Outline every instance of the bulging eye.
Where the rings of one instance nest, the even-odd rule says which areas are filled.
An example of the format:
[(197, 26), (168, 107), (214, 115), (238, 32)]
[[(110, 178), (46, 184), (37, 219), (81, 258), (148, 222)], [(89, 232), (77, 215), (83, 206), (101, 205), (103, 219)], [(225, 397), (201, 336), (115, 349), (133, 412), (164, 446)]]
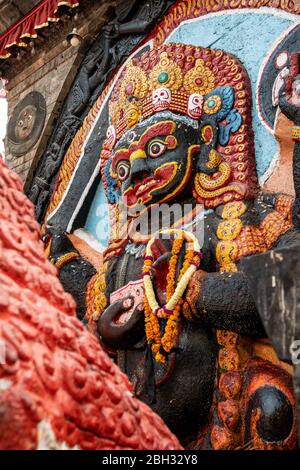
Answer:
[(23, 120), (21, 120), (18, 122), (18, 126), (21, 127), (22, 127), (24, 123), (23, 124)]
[(120, 162), (117, 167), (117, 171), (118, 177), (120, 181), (125, 181), (129, 175), (130, 167), (129, 163), (125, 162)]
[(163, 143), (159, 141), (154, 141), (150, 143), (148, 148), (148, 152), (151, 157), (158, 157), (164, 153), (166, 149), (166, 145)]

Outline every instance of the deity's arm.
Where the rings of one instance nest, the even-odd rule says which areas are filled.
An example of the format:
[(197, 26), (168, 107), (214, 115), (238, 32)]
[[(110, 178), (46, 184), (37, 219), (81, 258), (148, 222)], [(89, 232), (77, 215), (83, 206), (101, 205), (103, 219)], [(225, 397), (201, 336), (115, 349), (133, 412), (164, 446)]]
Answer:
[(299, 230), (291, 229), (281, 236), (278, 240), (275, 246), (277, 249), (287, 248), (300, 245), (300, 234)]
[(81, 255), (74, 245), (65, 233), (61, 232), (52, 233), (49, 249), (49, 256), (50, 260), (57, 268), (59, 272), (59, 278), (66, 292), (70, 293), (73, 297), (76, 303), (76, 307), (77, 315), (80, 320), (84, 319), (86, 312), (86, 295), (88, 283), (97, 271), (91, 262)]
[(187, 290), (186, 299), (192, 310), (194, 319), (198, 319), (214, 328), (230, 330), (240, 334), (263, 337), (266, 335), (258, 314), (256, 306), (248, 286), (247, 278), (243, 272), (224, 273), (197, 271), (193, 277)]
[(96, 270), (92, 264), (83, 257), (79, 255), (77, 258), (71, 261), (60, 269), (59, 276), (60, 280), (64, 287), (65, 291), (70, 293), (73, 297), (76, 303), (76, 307), (77, 317), (81, 320), (85, 320), (85, 318), (87, 307), (86, 298), (87, 300), (87, 292), (88, 284), (92, 277), (96, 274)]
[[(193, 318), (201, 320), (214, 328), (225, 329), (241, 334), (262, 337), (266, 335), (259, 316), (254, 300), (250, 291), (248, 281), (246, 275), (241, 271), (229, 273), (207, 272), (199, 270), (195, 274), (190, 282), (186, 295), (186, 299), (193, 313)], [(297, 230), (293, 229), (282, 235), (274, 246), (274, 250), (294, 246), (300, 244), (300, 234)]]

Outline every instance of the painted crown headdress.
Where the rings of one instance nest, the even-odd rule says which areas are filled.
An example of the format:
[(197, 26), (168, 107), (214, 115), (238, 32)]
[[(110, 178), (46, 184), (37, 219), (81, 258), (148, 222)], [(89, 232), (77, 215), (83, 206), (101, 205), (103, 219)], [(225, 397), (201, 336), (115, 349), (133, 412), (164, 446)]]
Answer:
[(169, 110), (180, 114), (184, 114), (196, 119), (200, 117), (203, 109), (203, 96), (212, 91), (219, 81), (216, 75), (216, 68), (212, 62), (213, 56), (207, 62), (207, 52), (201, 55), (200, 51), (208, 51), (208, 50), (177, 44), (170, 44), (142, 54), (141, 56), (132, 60), (127, 66), (121, 75), (113, 92), (109, 107), (110, 121), (115, 131), (116, 139), (120, 138), (127, 129), (133, 127), (139, 120), (143, 120), (155, 113), (160, 111)]

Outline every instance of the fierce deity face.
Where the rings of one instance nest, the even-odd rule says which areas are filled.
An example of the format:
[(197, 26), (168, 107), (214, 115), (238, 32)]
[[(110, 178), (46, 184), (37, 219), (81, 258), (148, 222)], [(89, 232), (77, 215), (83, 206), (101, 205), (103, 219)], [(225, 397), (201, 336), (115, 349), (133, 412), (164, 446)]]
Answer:
[(116, 146), (112, 162), (112, 173), (118, 182), (124, 204), (130, 209), (134, 209), (141, 205), (147, 206), (172, 200), (184, 190), (191, 180), (193, 161), (193, 156), (200, 150), (197, 141), (197, 131), (198, 125), (188, 118), (172, 116), (166, 116), (162, 113), (154, 118), (148, 119), (136, 126), (133, 130), (126, 133)]
[(219, 51), (195, 48), (195, 59), (191, 53), (191, 46), (169, 44), (157, 50), (151, 50), (132, 60), (124, 70), (113, 90), (109, 104), (109, 119), (114, 130), (115, 140), (108, 138), (103, 147), (102, 168), (108, 201), (112, 204), (123, 201), (131, 217), (147, 207), (166, 202), (182, 202), (185, 196), (208, 208), (214, 208), (226, 202), (254, 197), (258, 191), (253, 145), (245, 142), (251, 142), (249, 123), (251, 109), (246, 106), (250, 88), (239, 63), (232, 62), (233, 71), (240, 70), (243, 88), (236, 91), (230, 75), (225, 81), (223, 71), (229, 59), (222, 55), (223, 66), (219, 62)]

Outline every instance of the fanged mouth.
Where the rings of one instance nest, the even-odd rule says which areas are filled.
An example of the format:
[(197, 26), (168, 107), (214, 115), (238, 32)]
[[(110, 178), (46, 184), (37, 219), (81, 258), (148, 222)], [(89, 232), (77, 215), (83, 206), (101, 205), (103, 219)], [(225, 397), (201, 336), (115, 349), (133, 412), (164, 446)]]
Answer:
[(128, 207), (132, 207), (137, 204), (144, 204), (148, 202), (152, 199), (152, 192), (163, 188), (169, 184), (173, 179), (177, 172), (178, 164), (175, 162), (171, 162), (163, 165), (155, 170), (153, 177), (146, 178), (143, 182), (138, 184), (133, 187), (131, 186), (125, 191), (123, 196), (125, 202)]
[(200, 118), (202, 115), (202, 109), (200, 108), (198, 109), (194, 109), (194, 110), (190, 112), (190, 115), (194, 118)]
[(160, 101), (158, 102), (154, 105), (155, 112), (156, 111), (161, 111), (165, 110), (169, 108), (169, 103), (167, 102)]

